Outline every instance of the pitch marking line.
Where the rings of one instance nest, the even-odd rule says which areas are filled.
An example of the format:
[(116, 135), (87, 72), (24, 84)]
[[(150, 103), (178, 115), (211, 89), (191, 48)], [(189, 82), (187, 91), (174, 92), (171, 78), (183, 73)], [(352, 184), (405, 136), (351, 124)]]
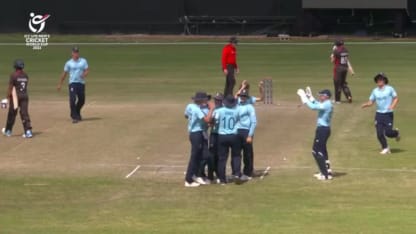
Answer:
[[(353, 167), (349, 167), (351, 168), (343, 167), (335, 167), (333, 168), (337, 171), (343, 170), (348, 171), (374, 171), (387, 172), (410, 173), (416, 173), (416, 169), (402, 169), (396, 168), (398, 169), (392, 168), (375, 168)], [(186, 166), (175, 165), (153, 164), (144, 164), (140, 166), (143, 168), (150, 168), (169, 169), (169, 172), (174, 172), (183, 173), (183, 168), (186, 168)], [(271, 171), (282, 169), (285, 170), (300, 170), (313, 169), (316, 167), (310, 166), (280, 166), (274, 167), (272, 170), (271, 166), (267, 166), (265, 170), (264, 170), (262, 174), (266, 175)], [(257, 167), (261, 168), (265, 167), (259, 166)], [(164, 173), (169, 173), (166, 171), (164, 171)]]
[(260, 178), (262, 181), (264, 178), (269, 172), (271, 168), (269, 165), (263, 172)]
[(127, 179), (133, 175), (141, 166), (139, 165), (137, 165), (130, 173), (125, 176), (126, 180)]

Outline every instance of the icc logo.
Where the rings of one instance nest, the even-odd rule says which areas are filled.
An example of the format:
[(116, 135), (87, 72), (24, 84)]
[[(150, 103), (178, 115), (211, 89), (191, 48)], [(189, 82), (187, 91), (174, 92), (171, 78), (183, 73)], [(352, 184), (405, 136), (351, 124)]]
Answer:
[(35, 15), (35, 13), (31, 12), (30, 14), (30, 18), (28, 24), (30, 30), (34, 33), (41, 33), (44, 29), (46, 24), (45, 22), (50, 16), (49, 14), (41, 15)]

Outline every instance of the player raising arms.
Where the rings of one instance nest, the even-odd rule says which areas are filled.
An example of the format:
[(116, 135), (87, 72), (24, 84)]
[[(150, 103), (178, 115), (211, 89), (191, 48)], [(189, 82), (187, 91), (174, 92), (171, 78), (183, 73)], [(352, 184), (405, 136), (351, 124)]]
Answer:
[(381, 145), (382, 149), (381, 154), (390, 154), (390, 149), (387, 143), (386, 136), (390, 138), (395, 138), (398, 142), (400, 139), (400, 134), (397, 128), (393, 131), (393, 122), (394, 116), (393, 112), (399, 100), (398, 96), (395, 90), (392, 86), (388, 85), (389, 81), (387, 77), (384, 73), (379, 73), (373, 78), (377, 86), (372, 92), (368, 102), (363, 104), (361, 108), (366, 108), (371, 106), (376, 102), (376, 108), (375, 125), (378, 139)]
[(329, 139), (331, 131), (330, 127), (331, 123), (333, 108), (332, 104), (330, 100), (331, 94), (329, 90), (323, 90), (319, 92), (319, 100), (317, 101), (314, 99), (311, 93), (310, 88), (307, 88), (307, 93), (302, 89), (298, 89), (297, 93), (300, 97), (303, 104), (305, 104), (312, 110), (318, 111), (317, 127), (314, 141), (312, 153), (319, 167), (320, 173), (313, 175), (319, 180), (328, 180), (332, 179), (331, 171), (329, 169), (329, 162), (327, 148), (327, 140)]
[(29, 78), (27, 74), (23, 71), (24, 67), (24, 61), (20, 59), (16, 59), (14, 63), (15, 72), (12, 73), (10, 77), (9, 82), (7, 93), (7, 97), (9, 98), (9, 109), (7, 119), (6, 127), (2, 129), (3, 134), (9, 137), (12, 135), (12, 131), (15, 121), (17, 114), (17, 109), (20, 108), (20, 114), (24, 130), (23, 138), (32, 138), (32, 129), (30, 117), (28, 112), (28, 108), (29, 100), (27, 89)]
[[(259, 84), (259, 89), (260, 97), (250, 96), (247, 98), (246, 102), (253, 105), (257, 102), (262, 102), (264, 99), (264, 88), (262, 80)], [(250, 89), (250, 85), (247, 80), (243, 80), (239, 88), (239, 89), (235, 95), (236, 96), (234, 97), (238, 99), (238, 103), (240, 103), (241, 99), (239, 97), (243, 90), (247, 90), (248, 93)]]
[(331, 55), (331, 61), (334, 65), (334, 78), (333, 76), (334, 81), (335, 95), (335, 102), (340, 105), (341, 97), (341, 93), (342, 91), (350, 104), (352, 101), (352, 95), (346, 80), (348, 71), (353, 75), (355, 74), (353, 69), (349, 60), (349, 52), (345, 46), (343, 40), (337, 39), (334, 44), (333, 52)]

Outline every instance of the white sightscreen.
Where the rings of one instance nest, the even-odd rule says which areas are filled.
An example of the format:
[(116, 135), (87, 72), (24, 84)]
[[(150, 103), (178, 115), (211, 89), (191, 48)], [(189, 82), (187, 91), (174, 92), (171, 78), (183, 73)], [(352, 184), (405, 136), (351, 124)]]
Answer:
[(303, 8), (318, 8), (323, 9), (321, 8), (338, 9), (407, 9), (407, 0), (302, 0), (302, 4)]

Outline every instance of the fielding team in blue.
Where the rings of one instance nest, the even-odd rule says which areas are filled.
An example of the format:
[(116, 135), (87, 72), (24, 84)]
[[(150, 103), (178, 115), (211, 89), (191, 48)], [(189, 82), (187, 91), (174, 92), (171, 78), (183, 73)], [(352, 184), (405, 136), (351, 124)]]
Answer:
[[(185, 116), (188, 120), (188, 129), (191, 145), (191, 154), (185, 177), (185, 187), (197, 187), (215, 182), (224, 185), (232, 180), (238, 182), (244, 182), (252, 179), (254, 172), (254, 163), (253, 138), (257, 124), (257, 120), (254, 103), (263, 99), (249, 96), (249, 86), (245, 80), (235, 96), (231, 95), (235, 82), (235, 76), (229, 72), (231, 67), (237, 70), (236, 57), (236, 48), (237, 40), (233, 36), (223, 50), (223, 68), (228, 68), (226, 73), (226, 97), (219, 93), (214, 96), (214, 102), (210, 102), (211, 96), (204, 92), (198, 92), (192, 97), (193, 103), (188, 104), (185, 110)], [(330, 60), (335, 64), (334, 75), (335, 85), (336, 99), (331, 102), (331, 91), (327, 89), (319, 91), (316, 100), (309, 86), (305, 89), (298, 89), (297, 93), (302, 103), (312, 110), (317, 111), (317, 126), (312, 148), (312, 154), (320, 171), (312, 176), (321, 181), (333, 180), (333, 174), (327, 148), (327, 142), (331, 134), (331, 122), (333, 114), (333, 103), (340, 104), (340, 94), (343, 90), (350, 104), (352, 100), (351, 93), (346, 82), (346, 70), (350, 70), (354, 74), (352, 67), (348, 59), (348, 54), (343, 41), (337, 40)], [(376, 104), (375, 124), (377, 137), (381, 145), (381, 155), (392, 153), (385, 137), (396, 139), (398, 142), (401, 137), (398, 129), (393, 129), (394, 110), (399, 100), (397, 93), (393, 87), (389, 85), (389, 81), (385, 73), (379, 73), (374, 78), (377, 87), (373, 89), (368, 102), (362, 104), (361, 108), (366, 108)], [(231, 178), (226, 177), (226, 165), (231, 150)], [(227, 51), (232, 51), (232, 64), (227, 64)], [(345, 66), (344, 70), (338, 72), (338, 66)], [(243, 171), (241, 169), (242, 160), (244, 165)], [(214, 173), (218, 179), (215, 180)]]

